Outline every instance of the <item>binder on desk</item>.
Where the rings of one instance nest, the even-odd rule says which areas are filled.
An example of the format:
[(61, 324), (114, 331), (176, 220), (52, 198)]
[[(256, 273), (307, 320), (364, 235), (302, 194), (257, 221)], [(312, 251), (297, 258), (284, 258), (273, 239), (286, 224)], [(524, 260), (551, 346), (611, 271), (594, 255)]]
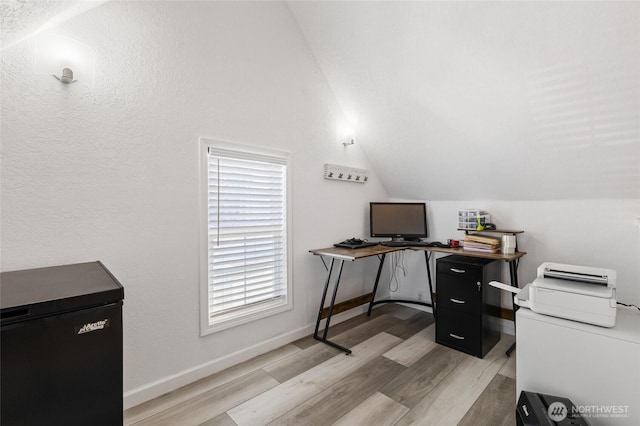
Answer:
[(500, 245), (501, 243), (501, 239), (499, 238), (490, 236), (474, 234), (470, 234), (465, 237), (465, 242), (469, 241), (479, 243), (493, 245)]
[(490, 253), (496, 253), (500, 251), (501, 245), (501, 241), (499, 238), (488, 236), (483, 236), (475, 234), (470, 235), (466, 235), (463, 246), (464, 250), (470, 251), (474, 251)]

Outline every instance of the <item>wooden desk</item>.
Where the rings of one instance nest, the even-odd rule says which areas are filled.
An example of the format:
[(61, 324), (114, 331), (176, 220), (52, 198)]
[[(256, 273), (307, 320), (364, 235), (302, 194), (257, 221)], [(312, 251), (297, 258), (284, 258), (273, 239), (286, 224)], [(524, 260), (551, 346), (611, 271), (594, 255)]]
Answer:
[[(315, 339), (350, 354), (351, 350), (328, 340), (327, 336), (342, 272), (345, 261), (355, 261), (359, 259), (375, 256), (379, 258), (379, 263), (371, 299), (367, 315), (370, 316), (373, 305), (383, 303), (405, 303), (416, 304), (431, 307), (436, 318), (436, 308), (433, 298), (433, 290), (430, 269), (430, 258), (432, 252), (461, 255), (471, 257), (478, 257), (504, 261), (509, 263), (510, 271), (511, 285), (518, 288), (517, 271), (519, 260), (527, 252), (517, 252), (513, 254), (487, 253), (465, 250), (461, 248), (448, 248), (421, 246), (389, 247), (381, 245), (352, 249), (337, 247), (310, 250), (309, 252), (320, 257), (327, 271), (323, 292), (319, 308), (314, 334)], [(424, 251), (431, 303), (409, 300), (390, 299), (375, 301), (379, 280), (387, 253), (404, 250)], [(322, 337), (318, 334), (325, 302), (333, 273), (336, 266), (337, 273)], [(325, 257), (330, 259), (329, 266), (325, 261)]]
[(517, 275), (517, 269), (520, 258), (526, 254), (526, 252), (516, 252), (512, 254), (494, 253), (488, 253), (466, 250), (462, 248), (450, 248), (428, 247), (411, 247), (412, 250), (423, 250), (431, 252), (437, 252), (464, 256), (490, 259), (504, 261), (509, 264), (510, 274), (510, 284), (515, 287), (519, 287)]
[(338, 259), (353, 261), (363, 258), (385, 254), (395, 251), (400, 251), (406, 249), (406, 247), (388, 247), (380, 245), (366, 247), (353, 249), (338, 247), (332, 247), (321, 249), (309, 250), (309, 252), (316, 255), (325, 256)]

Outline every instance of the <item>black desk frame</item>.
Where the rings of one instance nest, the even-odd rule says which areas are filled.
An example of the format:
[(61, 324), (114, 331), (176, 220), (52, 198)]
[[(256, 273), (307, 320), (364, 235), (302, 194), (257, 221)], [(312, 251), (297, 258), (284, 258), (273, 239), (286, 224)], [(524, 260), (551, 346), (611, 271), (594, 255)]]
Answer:
[[(389, 299), (375, 301), (375, 298), (384, 261), (386, 254), (383, 254), (380, 260), (380, 263), (374, 285), (371, 301), (368, 309), (367, 316), (370, 316), (374, 305), (386, 303), (402, 303), (415, 304), (430, 307), (432, 307), (434, 316), (435, 318), (435, 305), (433, 302), (429, 303), (411, 300)], [(432, 298), (433, 290), (430, 266), (430, 255), (428, 251), (424, 251), (426, 264), (430, 298)]]
[(338, 275), (334, 287), (334, 289), (329, 308), (324, 330), (322, 337), (319, 336), (319, 329), (322, 318), (322, 314), (335, 262), (336, 262), (336, 258), (331, 258), (330, 266), (328, 269), (325, 262), (325, 268), (328, 271), (319, 310), (314, 333), (314, 338), (328, 345), (345, 352), (348, 355), (352, 353), (351, 350), (328, 340), (327, 336), (334, 307), (340, 279), (344, 264), (344, 259), (338, 259), (339, 265)]
[[(320, 256), (327, 272), (313, 337), (318, 340), (349, 355), (352, 351), (328, 339), (328, 332), (345, 260), (354, 261), (361, 258), (377, 256), (379, 263), (371, 299), (367, 313), (370, 317), (374, 305), (385, 303), (406, 303), (432, 307), (434, 316), (437, 322), (435, 301), (432, 299), (431, 303), (412, 300), (388, 299), (375, 301), (376, 294), (381, 274), (387, 254), (397, 251), (405, 250), (424, 251), (430, 297), (433, 298), (433, 290), (430, 266), (431, 252), (439, 252), (449, 254), (457, 254), (472, 257), (486, 257), (506, 261), (509, 265), (511, 285), (518, 288), (517, 271), (520, 257), (527, 253), (519, 252), (512, 256), (491, 255), (487, 256), (473, 252), (466, 252), (461, 249), (426, 247), (411, 247), (391, 248), (376, 246), (370, 253), (362, 255), (356, 251), (350, 252), (346, 249), (331, 248), (318, 250), (311, 250), (310, 252)], [(337, 272), (324, 329), (321, 337), (319, 331), (325, 302), (335, 268)], [(329, 267), (325, 261), (324, 255), (331, 258)], [(515, 343), (506, 352), (509, 356), (515, 347)]]

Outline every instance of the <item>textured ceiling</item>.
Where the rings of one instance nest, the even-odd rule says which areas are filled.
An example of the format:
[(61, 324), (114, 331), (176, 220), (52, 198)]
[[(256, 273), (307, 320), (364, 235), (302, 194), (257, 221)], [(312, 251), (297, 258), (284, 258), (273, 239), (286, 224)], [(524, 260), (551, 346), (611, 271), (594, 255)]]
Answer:
[(53, 26), (85, 11), (105, 3), (106, 0), (98, 1), (66, 0), (0, 0), (0, 37), (2, 49), (6, 48), (17, 42), (38, 32)]
[(356, 128), (357, 138), (392, 197), (425, 200), (640, 198), (640, 2), (289, 2), (290, 8), (330, 86)]

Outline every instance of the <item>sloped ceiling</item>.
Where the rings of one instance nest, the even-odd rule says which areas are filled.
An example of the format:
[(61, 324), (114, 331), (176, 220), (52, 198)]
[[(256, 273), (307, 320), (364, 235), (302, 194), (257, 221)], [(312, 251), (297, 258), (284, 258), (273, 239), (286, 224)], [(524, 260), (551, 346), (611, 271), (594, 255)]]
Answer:
[(358, 140), (393, 198), (432, 200), (463, 200), (486, 199), (515, 200), (618, 198), (640, 198), (640, 2), (288, 2), (291, 9), (319, 65), (347, 115), (352, 117)]
[(107, 0), (9, 0), (0, 0), (0, 38), (2, 50), (38, 32), (54, 26), (76, 15), (105, 3)]
[[(287, 2), (323, 73), (356, 131), (357, 139), (392, 197), (429, 200), (506, 200), (640, 198), (640, 2), (377, 2), (291, 1)], [(2, 0), (0, 4), (2, 48), (6, 47), (35, 32), (104, 3), (100, 1), (58, 0)]]

